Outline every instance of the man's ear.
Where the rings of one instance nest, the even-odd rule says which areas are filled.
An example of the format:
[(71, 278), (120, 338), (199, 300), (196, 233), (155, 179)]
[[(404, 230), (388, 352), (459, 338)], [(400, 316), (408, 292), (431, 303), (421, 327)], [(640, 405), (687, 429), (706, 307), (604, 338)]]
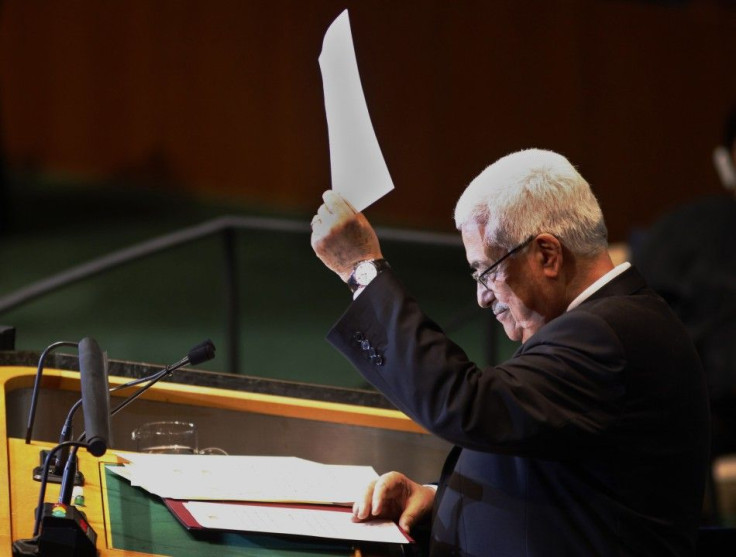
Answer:
[(548, 233), (541, 233), (533, 240), (537, 249), (537, 257), (545, 275), (550, 278), (556, 278), (562, 270), (563, 258), (563, 247), (558, 238)]

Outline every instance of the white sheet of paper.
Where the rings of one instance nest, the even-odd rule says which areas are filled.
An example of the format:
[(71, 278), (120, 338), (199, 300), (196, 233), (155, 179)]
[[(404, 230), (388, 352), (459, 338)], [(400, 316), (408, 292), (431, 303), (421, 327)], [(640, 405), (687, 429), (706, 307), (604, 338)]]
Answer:
[(183, 504), (198, 523), (206, 528), (254, 532), (285, 534), (346, 540), (392, 543), (405, 543), (409, 542), (395, 523), (387, 520), (377, 520), (361, 523), (352, 522), (352, 513), (342, 511), (217, 503), (196, 501)]
[(319, 60), (322, 76), (329, 140), (332, 188), (348, 200), (358, 211), (362, 211), (394, 188), (393, 183), (378, 143), (369, 115), (359, 75), (348, 14), (348, 10), (344, 10), (331, 25), (325, 34)]
[(377, 478), (375, 470), (369, 466), (341, 465), (327, 465), (294, 457), (199, 455), (131, 454), (121, 455), (131, 463), (109, 468), (132, 484), (160, 497), (184, 500), (193, 500), (293, 502), (350, 505), (363, 491), (369, 482)]

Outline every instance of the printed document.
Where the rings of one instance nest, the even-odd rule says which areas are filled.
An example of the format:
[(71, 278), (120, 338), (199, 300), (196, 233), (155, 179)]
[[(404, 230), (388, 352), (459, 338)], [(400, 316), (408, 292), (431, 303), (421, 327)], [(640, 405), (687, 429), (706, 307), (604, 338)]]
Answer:
[(195, 501), (183, 503), (190, 515), (203, 527), (212, 529), (296, 535), (334, 539), (391, 543), (409, 543), (410, 541), (393, 521), (379, 519), (360, 523), (352, 521), (352, 514), (348, 509), (340, 510), (290, 507), (267, 505), (248, 505)]

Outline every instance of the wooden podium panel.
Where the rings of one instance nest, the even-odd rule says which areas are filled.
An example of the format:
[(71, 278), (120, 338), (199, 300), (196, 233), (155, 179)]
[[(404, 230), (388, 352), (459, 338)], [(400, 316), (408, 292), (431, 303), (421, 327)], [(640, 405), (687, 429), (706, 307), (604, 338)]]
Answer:
[[(172, 383), (159, 383), (143, 395), (145, 399), (171, 405), (182, 404), (195, 407), (205, 407), (264, 416), (285, 417), (316, 424), (334, 424), (364, 428), (374, 434), (382, 432), (426, 436), (422, 429), (400, 412), (393, 410), (238, 391)], [(48, 448), (53, 443), (34, 441), (29, 445), (17, 437), (8, 437), (8, 426), (6, 400), (13, 391), (32, 386), (36, 372), (35, 368), (6, 366), (0, 368), (0, 384), (3, 388), (0, 400), (0, 431), (3, 435), (3, 441), (0, 445), (0, 477), (8, 478), (8, 482), (0, 482), (0, 523), (11, 527), (0, 529), (0, 548), (10, 548), (13, 540), (31, 538), (40, 484), (32, 479), (32, 469), (39, 464), (39, 453), (42, 448)], [(92, 457), (83, 448), (78, 452), (80, 469), (86, 478), (84, 489), (85, 506), (81, 507), (97, 535), (97, 546), (101, 556), (125, 556), (144, 555), (133, 551), (116, 549), (110, 534), (103, 477), (104, 470), (99, 463), (117, 463), (117, 457), (110, 451), (100, 459)], [(44, 370), (42, 387), (57, 392), (71, 391), (74, 399), (80, 391), (79, 372)], [(55, 502), (58, 498), (59, 485), (49, 484), (45, 500)], [(110, 377), (110, 386), (126, 383), (130, 378)], [(65, 416), (58, 416), (59, 430)], [(125, 411), (134, 412), (135, 404)]]
[[(9, 457), (10, 497), (3, 500), (4, 508), (6, 502), (11, 518), (11, 533), (7, 540), (2, 540), (3, 547), (10, 548), (13, 540), (30, 538), (33, 532), (34, 520), (34, 511), (39, 495), (40, 483), (33, 480), (32, 469), (39, 464), (39, 451), (51, 446), (34, 442), (28, 445), (22, 439), (10, 438), (7, 443)], [(113, 549), (108, 529), (106, 529), (104, 495), (101, 485), (98, 460), (105, 462), (116, 462), (117, 458), (110, 454), (98, 459), (87, 454), (82, 448), (78, 453), (80, 471), (84, 474), (85, 480), (84, 490), (85, 506), (80, 508), (86, 515), (90, 525), (97, 534), (97, 547), (101, 556), (141, 556), (136, 552)], [(59, 484), (48, 484), (45, 501), (57, 501), (59, 493)]]

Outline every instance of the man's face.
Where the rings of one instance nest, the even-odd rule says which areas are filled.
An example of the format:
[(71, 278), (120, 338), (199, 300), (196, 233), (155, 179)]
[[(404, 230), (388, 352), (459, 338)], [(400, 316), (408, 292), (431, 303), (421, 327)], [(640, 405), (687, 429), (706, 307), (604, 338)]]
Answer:
[[(525, 342), (547, 321), (539, 308), (544, 308), (544, 283), (534, 259), (534, 241), (530, 246), (504, 260), (499, 266), (493, 277), (486, 281), (489, 288), (479, 283), (476, 284), (478, 304), (483, 308), (490, 308), (511, 340)], [(487, 252), (483, 242), (483, 228), (472, 224), (463, 228), (461, 232), (467, 259), (474, 272), (481, 273), (508, 252), (504, 249), (491, 247)]]

